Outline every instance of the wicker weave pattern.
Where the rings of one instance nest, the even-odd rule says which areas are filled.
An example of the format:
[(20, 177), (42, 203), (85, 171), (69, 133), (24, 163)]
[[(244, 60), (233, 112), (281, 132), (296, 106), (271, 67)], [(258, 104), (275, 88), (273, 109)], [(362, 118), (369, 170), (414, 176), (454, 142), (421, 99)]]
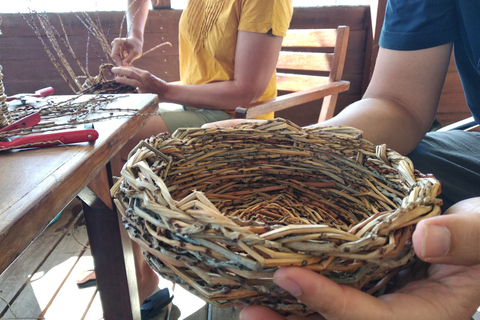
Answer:
[[(0, 64), (0, 128), (4, 127), (12, 123), (12, 118), (8, 109), (8, 107), (6, 101), (6, 96), (4, 91), (3, 78), (3, 74), (2, 72), (3, 68)], [(0, 34), (1, 36), (1, 31)]]
[(283, 119), (276, 119), (261, 125), (246, 125), (225, 129), (179, 129), (173, 135), (163, 134), (142, 142), (132, 152), (122, 172), (122, 178), (112, 190), (124, 218), (125, 226), (133, 239), (147, 251), (147, 260), (157, 271), (217, 306), (230, 306), (241, 303), (267, 305), (286, 313), (307, 314), (313, 312), (273, 284), (271, 278), (274, 271), (281, 266), (302, 266), (326, 275), (336, 281), (373, 293), (382, 289), (398, 270), (412, 261), (411, 235), (419, 219), (440, 214), (438, 195), (441, 186), (434, 177), (415, 172), (409, 159), (383, 146), (376, 146), (363, 139), (359, 130), (348, 127), (302, 129)]

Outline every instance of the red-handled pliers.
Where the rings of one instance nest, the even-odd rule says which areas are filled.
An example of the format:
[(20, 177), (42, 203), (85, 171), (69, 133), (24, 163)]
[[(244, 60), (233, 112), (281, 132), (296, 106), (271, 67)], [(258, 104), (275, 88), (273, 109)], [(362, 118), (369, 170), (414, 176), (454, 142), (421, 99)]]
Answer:
[(32, 127), (40, 122), (41, 118), (40, 113), (36, 112), (29, 115), (14, 122), (13, 123), (2, 128), (0, 128), (0, 132), (2, 132), (20, 129)]
[(35, 91), (35, 93), (22, 93), (11, 96), (7, 96), (5, 101), (9, 102), (15, 100), (19, 100), (24, 104), (26, 103), (28, 98), (39, 98), (51, 95), (55, 92), (54, 91), (53, 87), (48, 87)]
[[(98, 137), (98, 132), (94, 129), (83, 129), (81, 130), (73, 130), (63, 131), (41, 134), (28, 135), (21, 137), (19, 137), (11, 141), (1, 142), (0, 140), (0, 150), (23, 146), (28, 147), (41, 147), (73, 143), (95, 141)], [(0, 132), (3, 132), (31, 127), (39, 123), (40, 121), (40, 115), (37, 113), (33, 113), (5, 127), (0, 129)]]
[(75, 143), (82, 142), (95, 141), (98, 137), (98, 132), (94, 129), (85, 129), (79, 130), (62, 131), (51, 133), (42, 134), (27, 136), (20, 137), (8, 142), (0, 142), (0, 150), (5, 149), (9, 149), (13, 147), (18, 147), (25, 146), (26, 148), (54, 146), (54, 145)]

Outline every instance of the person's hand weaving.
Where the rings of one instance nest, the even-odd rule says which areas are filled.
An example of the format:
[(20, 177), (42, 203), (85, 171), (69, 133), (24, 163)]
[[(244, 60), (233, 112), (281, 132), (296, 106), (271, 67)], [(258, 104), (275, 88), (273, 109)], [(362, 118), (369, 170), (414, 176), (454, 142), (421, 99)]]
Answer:
[(117, 38), (112, 41), (112, 51), (111, 55), (113, 59), (117, 62), (119, 66), (131, 66), (132, 62), (142, 56), (142, 50), (143, 44), (142, 40), (137, 38), (129, 37), (127, 38)]
[(115, 81), (117, 82), (137, 88), (139, 93), (153, 93), (157, 94), (161, 99), (167, 90), (167, 82), (159, 78), (147, 71), (133, 67), (115, 67), (111, 70), (116, 76)]

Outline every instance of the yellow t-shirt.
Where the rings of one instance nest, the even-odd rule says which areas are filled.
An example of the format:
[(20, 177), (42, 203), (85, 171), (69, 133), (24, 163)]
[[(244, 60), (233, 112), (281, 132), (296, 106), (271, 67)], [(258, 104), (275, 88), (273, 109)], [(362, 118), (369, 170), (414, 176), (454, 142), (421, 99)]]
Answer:
[[(232, 80), (234, 75), (234, 62), (237, 38), (237, 31), (264, 33), (271, 31), (273, 35), (284, 37), (289, 26), (293, 11), (292, 0), (189, 0), (180, 20), (179, 34), (180, 79), (182, 84), (194, 85), (212, 82)], [(269, 99), (277, 96), (276, 77), (275, 71), (267, 88), (259, 101)], [(274, 118), (272, 113), (258, 118), (269, 119)]]

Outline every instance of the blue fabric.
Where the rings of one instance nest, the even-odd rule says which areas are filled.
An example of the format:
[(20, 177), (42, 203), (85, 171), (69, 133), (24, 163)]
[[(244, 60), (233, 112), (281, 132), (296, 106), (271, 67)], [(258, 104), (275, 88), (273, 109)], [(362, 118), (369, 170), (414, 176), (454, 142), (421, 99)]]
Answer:
[(454, 203), (468, 198), (480, 196), (480, 163), (479, 159), (480, 151), (480, 133), (476, 132), (466, 132), (458, 130), (453, 131), (433, 132), (428, 133), (419, 145), (408, 157), (413, 161), (414, 167), (423, 173), (432, 173), (441, 183), (442, 193), (440, 197), (444, 202), (443, 211)]
[[(480, 122), (480, 1), (476, 0), (389, 0), (387, 5), (384, 23), (379, 43), (381, 47), (394, 50), (419, 50), (453, 42), (455, 59), (465, 93), (468, 105), (476, 121)], [(412, 160), (416, 169), (424, 173), (433, 173), (442, 184), (442, 197), (444, 201), (444, 209), (459, 201), (480, 195), (480, 134), (460, 131), (429, 132), (419, 145), (409, 156)]]
[(396, 50), (416, 50), (428, 48), (448, 43), (454, 42), (455, 59), (465, 93), (468, 105), (476, 121), (480, 124), (480, 1), (476, 0), (389, 0), (387, 5), (384, 23), (379, 43), (380, 47)]

